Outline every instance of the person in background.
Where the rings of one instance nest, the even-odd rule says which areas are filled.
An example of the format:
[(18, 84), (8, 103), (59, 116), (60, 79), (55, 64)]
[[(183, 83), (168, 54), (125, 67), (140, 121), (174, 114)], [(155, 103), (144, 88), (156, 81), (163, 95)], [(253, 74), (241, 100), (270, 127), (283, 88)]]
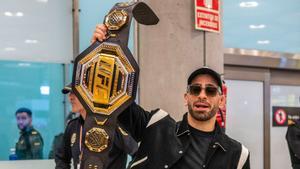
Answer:
[(38, 159), (42, 159), (43, 157), (43, 145), (44, 145), (42, 137), (38, 131), (32, 126), (32, 112), (30, 109), (26, 108), (19, 108), (16, 112), (15, 114), (18, 128), (20, 129), (20, 136), (15, 148), (16, 150), (17, 159), (19, 160)]
[(286, 135), (286, 138), (288, 145), (291, 161), (293, 169), (300, 169), (300, 119), (296, 120), (289, 120), (289, 123)]
[[(54, 159), (54, 156), (56, 152), (59, 148), (60, 147), (61, 147), (63, 143), (63, 139), (64, 133), (62, 132), (58, 134), (59, 135), (54, 136), (53, 143), (52, 141), (52, 146), (48, 156), (49, 159)], [(69, 121), (77, 117), (77, 113), (71, 112), (70, 112), (67, 117), (65, 121), (65, 125), (66, 125), (70, 122)]]
[[(62, 147), (58, 149), (55, 154), (55, 161), (56, 165), (55, 169), (70, 169), (71, 162), (72, 158), (73, 160), (74, 169), (79, 169), (80, 165), (80, 157), (85, 138), (85, 132), (83, 131), (84, 123), (87, 113), (85, 109), (76, 96), (73, 92), (70, 84), (63, 88), (62, 93), (65, 94), (70, 94), (68, 95), (72, 108), (72, 112), (79, 112), (80, 116), (70, 121), (67, 126), (65, 130), (64, 136), (63, 143)], [(106, 169), (125, 169), (127, 162), (127, 154), (133, 156), (137, 149), (138, 145), (132, 137), (124, 130), (119, 126), (118, 126), (115, 133), (115, 138), (112, 149), (110, 151), (108, 163), (106, 165)]]

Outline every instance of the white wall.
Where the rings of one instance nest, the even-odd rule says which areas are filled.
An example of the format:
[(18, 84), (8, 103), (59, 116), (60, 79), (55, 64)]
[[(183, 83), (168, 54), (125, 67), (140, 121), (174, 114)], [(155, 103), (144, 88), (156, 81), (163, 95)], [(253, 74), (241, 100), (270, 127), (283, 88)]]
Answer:
[(225, 80), (228, 87), (227, 105), (226, 124), (226, 133), (231, 137), (239, 141), (249, 149), (250, 153), (250, 162), (251, 168), (256, 169), (263, 169), (263, 103), (263, 82), (255, 81)]

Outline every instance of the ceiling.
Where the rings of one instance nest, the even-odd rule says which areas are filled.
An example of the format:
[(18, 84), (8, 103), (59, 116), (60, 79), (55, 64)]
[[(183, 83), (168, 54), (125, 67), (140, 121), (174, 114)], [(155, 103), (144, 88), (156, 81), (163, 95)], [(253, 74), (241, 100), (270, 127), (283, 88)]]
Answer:
[(224, 48), (231, 48), (254, 49), (268, 51), (272, 51), (290, 53), (300, 53), (300, 0), (255, 0), (251, 1), (239, 0), (227, 0), (223, 2), (223, 19), (224, 41)]
[(65, 1), (59, 0), (0, 0), (0, 21), (1, 25), (0, 30), (0, 60), (19, 60), (28, 61), (49, 62), (68, 63), (72, 58), (72, 1), (70, 0)]
[[(0, 5), (0, 21), (1, 25), (0, 30), (0, 60), (19, 60), (45, 62), (69, 63), (72, 59), (72, 0), (63, 1), (59, 0), (1, 0)], [(223, 2), (223, 16), (224, 46), (228, 48), (255, 49), (261, 50), (294, 53), (300, 53), (300, 0), (255, 0), (251, 1), (235, 0), (227, 0)]]

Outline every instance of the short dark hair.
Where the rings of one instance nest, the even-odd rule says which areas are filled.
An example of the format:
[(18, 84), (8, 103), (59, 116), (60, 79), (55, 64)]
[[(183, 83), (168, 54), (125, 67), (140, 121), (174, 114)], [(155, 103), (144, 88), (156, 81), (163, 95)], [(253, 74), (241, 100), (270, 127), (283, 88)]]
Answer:
[(16, 115), (20, 113), (24, 113), (22, 112), (28, 113), (26, 114), (30, 117), (32, 117), (32, 111), (30, 109), (23, 107), (21, 108), (20, 108), (16, 111), (15, 115)]

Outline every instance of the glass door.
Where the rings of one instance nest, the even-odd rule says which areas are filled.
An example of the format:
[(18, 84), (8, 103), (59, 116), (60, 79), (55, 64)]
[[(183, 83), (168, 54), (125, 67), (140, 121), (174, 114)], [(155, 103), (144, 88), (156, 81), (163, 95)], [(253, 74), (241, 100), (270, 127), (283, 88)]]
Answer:
[[(272, 121), (270, 122), (271, 126), (270, 128), (271, 140), (270, 146), (271, 148), (271, 169), (287, 169), (292, 168), (291, 166), (291, 162), (288, 149), (287, 142), (285, 138), (287, 128), (286, 126), (282, 127), (277, 127), (272, 125)], [(282, 85), (271, 85), (271, 111), (273, 106), (286, 107), (300, 107), (300, 86)], [(272, 116), (272, 110), (271, 113), (271, 118)]]

